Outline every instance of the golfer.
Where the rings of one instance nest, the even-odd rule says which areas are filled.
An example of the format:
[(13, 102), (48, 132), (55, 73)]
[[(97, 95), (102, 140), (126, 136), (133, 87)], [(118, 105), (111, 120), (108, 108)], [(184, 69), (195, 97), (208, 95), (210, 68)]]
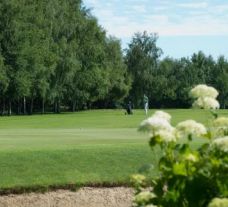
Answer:
[(148, 112), (148, 101), (149, 101), (148, 97), (144, 94), (143, 100), (144, 102), (144, 107), (145, 113), (147, 116)]

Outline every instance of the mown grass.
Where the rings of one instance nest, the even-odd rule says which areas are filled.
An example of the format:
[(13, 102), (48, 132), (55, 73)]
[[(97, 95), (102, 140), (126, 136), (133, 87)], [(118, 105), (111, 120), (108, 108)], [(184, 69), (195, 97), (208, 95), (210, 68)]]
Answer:
[[(129, 175), (137, 172), (145, 164), (155, 164), (160, 154), (158, 150), (152, 152), (148, 145), (148, 138), (146, 134), (137, 133), (138, 124), (146, 117), (141, 109), (134, 111), (134, 115), (126, 116), (122, 110), (97, 110), (81, 112), (61, 114), (57, 115), (45, 115), (23, 116), (0, 117), (0, 189), (12, 188), (31, 188), (35, 186), (45, 187), (54, 185), (61, 186), (69, 184), (82, 185), (109, 183), (110, 184), (127, 184)], [(187, 119), (194, 119), (206, 124), (208, 124), (211, 117), (209, 112), (201, 110), (167, 110), (173, 117), (172, 122), (174, 126), (178, 122)], [(220, 110), (219, 113), (228, 117), (228, 110)], [(200, 141), (195, 141), (196, 146), (200, 144)], [(153, 172), (156, 173), (156, 166)], [(150, 110), (150, 114), (154, 111)]]

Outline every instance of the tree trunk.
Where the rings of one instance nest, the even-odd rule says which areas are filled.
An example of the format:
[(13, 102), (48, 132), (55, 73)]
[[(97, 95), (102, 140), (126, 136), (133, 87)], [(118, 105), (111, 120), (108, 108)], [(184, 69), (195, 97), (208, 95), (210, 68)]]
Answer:
[(90, 110), (91, 108), (91, 102), (87, 102), (87, 110)]
[(57, 113), (57, 101), (55, 99), (54, 106), (54, 113)]
[(60, 110), (60, 100), (58, 98), (57, 105), (57, 113), (58, 113), (62, 112)]
[(42, 114), (46, 113), (45, 112), (45, 102), (43, 97), (42, 99)]
[(17, 102), (17, 114), (20, 115), (21, 111), (21, 107), (20, 100), (18, 97)]
[(33, 113), (33, 98), (31, 99), (30, 108), (30, 115), (34, 114)]
[(8, 111), (8, 116), (11, 116), (12, 113), (11, 108), (11, 100), (9, 100)]
[(25, 116), (26, 113), (26, 98), (24, 96), (23, 101), (23, 112)]
[(72, 107), (72, 112), (75, 112), (76, 106), (76, 102), (77, 101), (73, 100)]
[(3, 98), (2, 109), (2, 113), (1, 111), (2, 117), (5, 113), (5, 100)]

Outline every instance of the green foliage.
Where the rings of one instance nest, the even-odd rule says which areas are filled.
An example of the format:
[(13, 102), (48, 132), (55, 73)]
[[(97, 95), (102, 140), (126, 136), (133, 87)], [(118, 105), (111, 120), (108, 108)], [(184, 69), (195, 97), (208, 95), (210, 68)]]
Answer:
[[(61, 105), (68, 109), (71, 105), (73, 110), (91, 107), (99, 102), (108, 102), (106, 107), (115, 105), (117, 102), (122, 101), (129, 91), (130, 82), (126, 76), (126, 67), (124, 63), (119, 40), (106, 37), (106, 33), (98, 24), (96, 18), (91, 15), (89, 10), (83, 7), (81, 0), (71, 0), (67, 1), (53, 0), (34, 0), (36, 1), (22, 0), (18, 1), (12, 0), (4, 0), (0, 2), (0, 50), (1, 54), (0, 59), (0, 77), (1, 83), (0, 90), (1, 96), (8, 100), (8, 110), (17, 108), (19, 114), (21, 110), (22, 102), (24, 102), (24, 108), (29, 105), (31, 114), (34, 102), (37, 109), (41, 108), (44, 113), (45, 102), (49, 106), (54, 106), (54, 112), (60, 112)], [(102, 107), (100, 103), (97, 106)], [(27, 103), (23, 100), (28, 100)]]
[[(228, 155), (228, 139), (227, 135), (228, 125), (228, 118), (215, 116), (215, 120), (213, 120), (207, 130), (203, 125), (192, 120), (181, 122), (174, 128), (167, 122), (169, 115), (164, 112), (157, 112), (150, 118), (141, 122), (140, 129), (146, 129), (151, 133), (150, 142), (151, 149), (158, 146), (162, 149), (162, 155), (158, 163), (159, 174), (156, 178), (152, 178), (150, 184), (152, 193), (156, 195), (153, 199), (148, 200), (141, 205), (141, 201), (135, 200), (136, 206), (144, 206), (151, 204), (161, 207), (207, 207), (210, 202), (213, 198), (224, 198), (228, 197)], [(214, 96), (215, 92), (208, 87), (208, 93), (203, 85), (201, 85), (197, 93), (200, 96)], [(197, 148), (194, 148), (193, 143), (196, 137), (206, 140), (203, 144)], [(147, 189), (142, 185), (140, 186), (136, 186), (136, 196)], [(213, 115), (216, 113), (213, 110)], [(182, 139), (182, 141), (177, 140)]]
[[(227, 59), (221, 56), (216, 62), (211, 56), (207, 56), (202, 52), (194, 53), (191, 58), (173, 59), (169, 57), (165, 57), (164, 59), (159, 59), (160, 50), (156, 45), (157, 37), (152, 35), (147, 37), (153, 40), (153, 44), (154, 50), (152, 49), (150, 40), (145, 41), (145, 34), (136, 34), (133, 38), (126, 55), (126, 61), (129, 73), (132, 75), (133, 79), (132, 87), (129, 96), (134, 102), (135, 106), (142, 107), (142, 97), (145, 92), (149, 98), (150, 107), (155, 108), (166, 108), (164, 107), (173, 108), (185, 108), (191, 106), (191, 100), (188, 96), (189, 89), (200, 83), (204, 83), (216, 87), (220, 93), (219, 98), (222, 108), (227, 108), (227, 85), (228, 81), (227, 72)], [(151, 48), (151, 53), (158, 52), (158, 56), (154, 55), (150, 56), (145, 48)]]
[(162, 50), (156, 46), (157, 36), (156, 34), (147, 34), (147, 32), (142, 33), (136, 33), (133, 37), (131, 42), (129, 45), (129, 49), (127, 49), (126, 54), (125, 60), (128, 67), (129, 73), (133, 79), (132, 88), (130, 92), (130, 96), (133, 100), (136, 107), (140, 107), (142, 100), (143, 94), (149, 94), (151, 87), (151, 82), (153, 75), (153, 70), (157, 70), (158, 58), (162, 55)]
[(217, 77), (215, 81), (215, 84), (218, 89), (220, 92), (219, 99), (222, 106), (224, 109), (228, 104), (228, 70), (228, 63), (224, 57), (222, 55), (218, 60), (216, 67), (216, 69), (213, 74)]
[(6, 69), (4, 63), (3, 58), (0, 53), (0, 97), (3, 96), (4, 96), (8, 86), (8, 78), (6, 73)]
[(63, 109), (72, 111), (91, 108), (114, 108), (122, 106), (131, 99), (134, 108), (141, 108), (143, 104), (143, 94), (148, 95), (150, 107), (157, 108), (186, 108), (190, 106), (191, 100), (188, 96), (189, 89), (198, 83), (206, 83), (219, 89), (219, 98), (222, 108), (226, 108), (228, 104), (228, 84), (227, 60), (221, 56), (217, 61), (201, 52), (193, 54), (191, 58), (182, 58), (178, 60), (167, 57), (160, 59), (162, 51), (157, 45), (158, 35), (144, 32), (135, 34), (123, 55), (120, 41), (114, 37), (108, 37), (105, 31), (98, 23), (97, 19), (84, 7), (81, 0), (70, 0), (66, 1), (56, 0), (1, 0), (0, 5), (0, 106), (3, 115), (8, 109), (8, 115), (12, 111), (19, 114), (27, 108), (30, 115), (34, 110), (44, 113), (45, 110), (59, 112)]

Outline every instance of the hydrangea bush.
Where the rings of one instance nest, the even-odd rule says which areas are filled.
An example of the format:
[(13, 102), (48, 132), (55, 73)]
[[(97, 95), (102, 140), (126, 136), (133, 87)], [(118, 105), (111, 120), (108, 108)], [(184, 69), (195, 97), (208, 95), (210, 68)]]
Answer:
[[(214, 110), (219, 108), (219, 104), (216, 98), (219, 94), (214, 88), (204, 85), (199, 85), (191, 90), (190, 95), (196, 100), (193, 104), (194, 107), (213, 110), (214, 118), (211, 125), (207, 127), (193, 120), (188, 120), (178, 123), (175, 128), (171, 124), (171, 116), (167, 113), (160, 111), (155, 112), (152, 116), (141, 123), (139, 129), (141, 131), (148, 132), (150, 137), (150, 144), (151, 148), (158, 146), (162, 149), (162, 155), (158, 163), (159, 173), (157, 177), (152, 179), (141, 175), (132, 175), (132, 181), (135, 187), (135, 191), (134, 206), (141, 207), (215, 207), (227, 206), (228, 188), (228, 117), (218, 117)], [(204, 139), (204, 144), (197, 148), (193, 144), (194, 139)]]

